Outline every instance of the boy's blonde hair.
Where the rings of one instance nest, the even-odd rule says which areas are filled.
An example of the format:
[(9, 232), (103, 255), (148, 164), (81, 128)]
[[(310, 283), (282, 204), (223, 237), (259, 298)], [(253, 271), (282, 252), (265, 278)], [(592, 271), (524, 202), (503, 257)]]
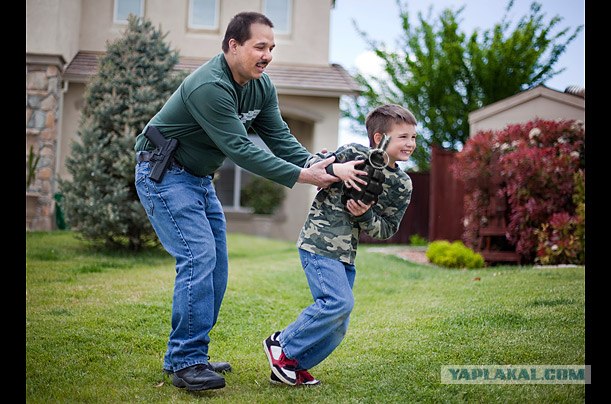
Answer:
[(402, 122), (412, 125), (417, 125), (417, 122), (413, 114), (405, 108), (401, 106), (393, 104), (386, 104), (378, 107), (369, 112), (365, 120), (365, 124), (370, 144), (370, 147), (376, 147), (374, 139), (374, 134), (379, 132), (383, 134), (390, 130), (393, 125)]

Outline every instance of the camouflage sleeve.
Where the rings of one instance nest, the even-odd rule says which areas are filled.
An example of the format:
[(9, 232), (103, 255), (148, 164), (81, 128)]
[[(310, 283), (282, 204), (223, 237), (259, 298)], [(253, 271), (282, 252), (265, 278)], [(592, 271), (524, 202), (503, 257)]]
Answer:
[(383, 186), (384, 190), (380, 196), (377, 203), (368, 211), (372, 214), (366, 214), (354, 220), (358, 224), (360, 229), (370, 236), (377, 239), (387, 239), (393, 236), (397, 232), (402, 219), (411, 199), (412, 189), (412, 184), (411, 180), (407, 174), (399, 175), (393, 173), (388, 177)]
[(306, 162), (306, 163), (304, 166), (304, 168), (308, 168), (314, 164), (326, 158), (322, 153), (317, 153), (311, 155)]
[(353, 160), (360, 156), (366, 157), (367, 147), (356, 143), (350, 143), (352, 144), (341, 145), (336, 151), (332, 152), (323, 153), (319, 152), (311, 155), (311, 156), (307, 161), (304, 168), (307, 168), (314, 164), (331, 156), (336, 156), (336, 162), (341, 163)]

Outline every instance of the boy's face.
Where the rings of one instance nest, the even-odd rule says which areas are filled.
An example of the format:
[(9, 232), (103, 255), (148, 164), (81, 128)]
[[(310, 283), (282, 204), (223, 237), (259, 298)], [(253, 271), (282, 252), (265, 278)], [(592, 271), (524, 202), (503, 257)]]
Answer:
[[(390, 136), (390, 141), (385, 152), (389, 155), (389, 166), (394, 168), (396, 166), (395, 161), (407, 161), (416, 148), (416, 141), (417, 135), (416, 130), (416, 126), (405, 123), (399, 123), (391, 126), (391, 129), (385, 133)], [(373, 137), (378, 145), (382, 139), (382, 134), (377, 133)]]

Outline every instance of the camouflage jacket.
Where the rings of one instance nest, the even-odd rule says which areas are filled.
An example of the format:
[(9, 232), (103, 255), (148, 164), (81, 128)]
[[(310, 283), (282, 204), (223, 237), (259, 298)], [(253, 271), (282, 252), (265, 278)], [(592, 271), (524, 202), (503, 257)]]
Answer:
[[(311, 206), (309, 213), (298, 238), (297, 245), (301, 249), (350, 264), (354, 264), (360, 233), (363, 231), (370, 236), (377, 239), (386, 239), (395, 234), (411, 199), (412, 189), (412, 183), (410, 177), (398, 167), (393, 168), (387, 167), (383, 171), (385, 175), (385, 181), (383, 185), (383, 191), (376, 204), (363, 215), (356, 217), (346, 210), (341, 201), (341, 197), (343, 190), (343, 182), (334, 183), (331, 187), (319, 191)], [(352, 143), (339, 147), (335, 153), (337, 162), (344, 162), (360, 158), (367, 158), (370, 148), (356, 143)], [(309, 166), (324, 156), (319, 155), (309, 161)]]

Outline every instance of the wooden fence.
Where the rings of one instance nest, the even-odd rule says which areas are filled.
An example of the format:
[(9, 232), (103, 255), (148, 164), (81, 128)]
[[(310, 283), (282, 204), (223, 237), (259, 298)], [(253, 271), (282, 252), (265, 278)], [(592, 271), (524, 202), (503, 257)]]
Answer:
[(410, 237), (416, 234), (430, 241), (443, 239), (448, 241), (461, 240), (463, 229), (463, 209), (464, 187), (461, 181), (454, 178), (449, 169), (454, 157), (455, 152), (443, 150), (433, 146), (431, 158), (431, 173), (409, 173), (413, 186), (412, 199), (396, 234), (387, 240), (377, 240), (370, 237), (365, 234), (361, 234), (360, 241), (364, 243), (377, 244), (409, 244)]

